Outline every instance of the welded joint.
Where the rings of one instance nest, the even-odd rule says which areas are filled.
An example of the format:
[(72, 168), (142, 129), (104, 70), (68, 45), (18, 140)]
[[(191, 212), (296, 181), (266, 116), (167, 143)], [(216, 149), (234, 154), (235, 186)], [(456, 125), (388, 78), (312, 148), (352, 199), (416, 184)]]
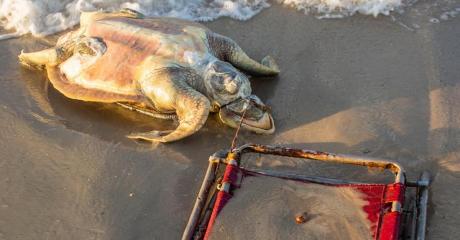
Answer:
[(402, 204), (398, 201), (393, 201), (392, 203), (391, 212), (397, 212), (402, 213)]
[(226, 164), (236, 166), (238, 166), (238, 162), (234, 159), (226, 159)]
[(222, 163), (226, 160), (225, 159), (215, 156), (210, 156), (209, 158), (209, 162), (212, 163), (216, 164), (221, 163)]
[(227, 158), (227, 152), (225, 151), (220, 151), (215, 153), (209, 157), (209, 162), (212, 163), (218, 164), (219, 163), (225, 163), (225, 162)]
[(428, 187), (431, 183), (431, 181), (426, 179), (422, 180), (418, 180), (417, 182), (417, 186), (422, 187)]
[(230, 188), (231, 184), (228, 182), (223, 182), (217, 185), (217, 189), (220, 191), (224, 191), (224, 192), (228, 193), (230, 192)]

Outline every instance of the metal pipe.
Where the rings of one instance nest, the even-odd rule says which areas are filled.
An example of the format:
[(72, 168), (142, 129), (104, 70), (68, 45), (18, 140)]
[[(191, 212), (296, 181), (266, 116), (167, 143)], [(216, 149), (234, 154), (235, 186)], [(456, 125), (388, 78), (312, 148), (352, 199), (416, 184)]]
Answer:
[(412, 218), (411, 225), (410, 236), (410, 240), (416, 240), (417, 224), (418, 209), (417, 196), (413, 202), (412, 201), (413, 207)]
[(220, 183), (220, 187), (217, 188), (218, 190), (215, 202), (213, 208), (205, 234), (203, 239), (209, 239), (210, 235), (212, 232), (213, 225), (219, 213), (228, 201), (231, 199), (232, 195), (230, 194), (231, 186), (235, 184), (234, 181), (236, 181), (239, 167), (238, 168), (237, 156), (229, 152), (226, 158), (226, 165), (224, 173), (222, 179)]
[(211, 217), (212, 212), (214, 207), (217, 196), (217, 192), (213, 193), (211, 198), (208, 204), (206, 204), (206, 209), (202, 209), (204, 210), (203, 215), (198, 221), (195, 228), (195, 232), (193, 236), (193, 239), (203, 239), (207, 229), (207, 226)]
[[(418, 220), (417, 229), (417, 240), (424, 240), (425, 238), (426, 225), (427, 217), (427, 213), (428, 195), (429, 191), (428, 186), (422, 185), (421, 184), (419, 193), (418, 206), (419, 212), (417, 220)], [(424, 172), (423, 172), (420, 178), (420, 182), (424, 182), (429, 184), (430, 180), (430, 174), (426, 171)]]
[(335, 185), (340, 184), (359, 184), (359, 182), (348, 181), (337, 179), (332, 179), (320, 177), (313, 177), (292, 173), (283, 173), (275, 171), (267, 170), (258, 170), (239, 167), (242, 169), (250, 173), (252, 173), (266, 176), (275, 177), (292, 180), (303, 181), (312, 182), (310, 183), (327, 184)]
[(193, 236), (197, 222), (200, 216), (203, 207), (206, 201), (208, 191), (214, 180), (214, 169), (217, 164), (214, 160), (216, 156), (211, 156), (209, 160), (209, 164), (206, 172), (204, 180), (198, 194), (198, 196), (193, 208), (191, 215), (184, 231), (182, 238), (182, 240), (190, 240)]
[(246, 144), (234, 150), (233, 149), (233, 153), (239, 156), (243, 153), (247, 152), (251, 152), (269, 154), (289, 157), (302, 158), (321, 161), (354, 165), (364, 166), (372, 168), (376, 168), (387, 169), (391, 171), (395, 174), (395, 183), (405, 183), (405, 172), (402, 166), (394, 162), (389, 161), (385, 159), (381, 159), (362, 157), (347, 155), (335, 154), (324, 152), (308, 150), (304, 150), (296, 149), (274, 146), (268, 146), (253, 144)]

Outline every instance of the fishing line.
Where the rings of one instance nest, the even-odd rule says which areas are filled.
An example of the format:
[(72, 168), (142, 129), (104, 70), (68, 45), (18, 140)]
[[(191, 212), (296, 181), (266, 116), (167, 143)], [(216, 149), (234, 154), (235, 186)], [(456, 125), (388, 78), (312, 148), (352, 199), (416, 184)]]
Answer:
[(236, 146), (236, 142), (238, 138), (240, 129), (242, 125), (244, 118), (246, 114), (246, 112), (251, 102), (251, 101), (249, 98), (244, 106), (244, 110), (239, 124), (237, 129), (236, 130), (234, 137), (231, 144), (231, 151), (233, 151), (234, 150)]

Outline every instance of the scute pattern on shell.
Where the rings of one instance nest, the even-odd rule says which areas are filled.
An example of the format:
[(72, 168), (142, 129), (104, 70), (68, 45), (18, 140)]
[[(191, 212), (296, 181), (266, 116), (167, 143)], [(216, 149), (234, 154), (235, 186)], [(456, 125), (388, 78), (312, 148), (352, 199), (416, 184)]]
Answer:
[[(197, 26), (191, 26), (179, 20), (151, 19), (137, 19), (117, 17), (111, 17), (98, 20), (87, 25), (83, 33), (87, 36), (101, 39), (107, 46), (107, 51), (92, 64), (81, 71), (78, 77), (70, 80), (84, 87), (95, 88), (100, 90), (133, 95), (137, 94), (137, 87), (135, 79), (142, 72), (145, 61), (150, 61), (149, 67), (156, 67), (161, 68), (176, 64), (187, 66), (187, 63), (185, 58), (186, 52), (198, 52), (198, 54), (205, 54), (207, 50), (205, 40), (205, 32), (206, 28)], [(73, 55), (70, 59), (78, 57)]]

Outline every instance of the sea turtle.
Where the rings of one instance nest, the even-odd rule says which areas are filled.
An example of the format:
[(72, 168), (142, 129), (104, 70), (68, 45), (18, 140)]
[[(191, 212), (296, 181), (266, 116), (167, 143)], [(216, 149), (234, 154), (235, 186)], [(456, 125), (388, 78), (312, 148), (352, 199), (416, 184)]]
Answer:
[(275, 128), (272, 117), (260, 99), (251, 94), (250, 83), (247, 76), (235, 68), (240, 69), (252, 75), (271, 76), (279, 73), (278, 67), (272, 58), (267, 56), (260, 63), (252, 59), (231, 39), (213, 32), (201, 24), (173, 18), (146, 18), (140, 13), (130, 9), (125, 9), (115, 12), (82, 12), (79, 29), (68, 33), (59, 38), (55, 47), (41, 51), (28, 53), (21, 52), (19, 59), (22, 64), (32, 67), (46, 70), (49, 80), (56, 89), (69, 98), (87, 101), (111, 103), (117, 103), (125, 107), (160, 118), (178, 118), (179, 124), (175, 130), (131, 134), (127, 137), (151, 141), (168, 142), (178, 140), (188, 136), (199, 130), (205, 122), (210, 112), (219, 112), (220, 119), (226, 124), (232, 127), (237, 127), (246, 108), (242, 127), (258, 133), (272, 133)]

